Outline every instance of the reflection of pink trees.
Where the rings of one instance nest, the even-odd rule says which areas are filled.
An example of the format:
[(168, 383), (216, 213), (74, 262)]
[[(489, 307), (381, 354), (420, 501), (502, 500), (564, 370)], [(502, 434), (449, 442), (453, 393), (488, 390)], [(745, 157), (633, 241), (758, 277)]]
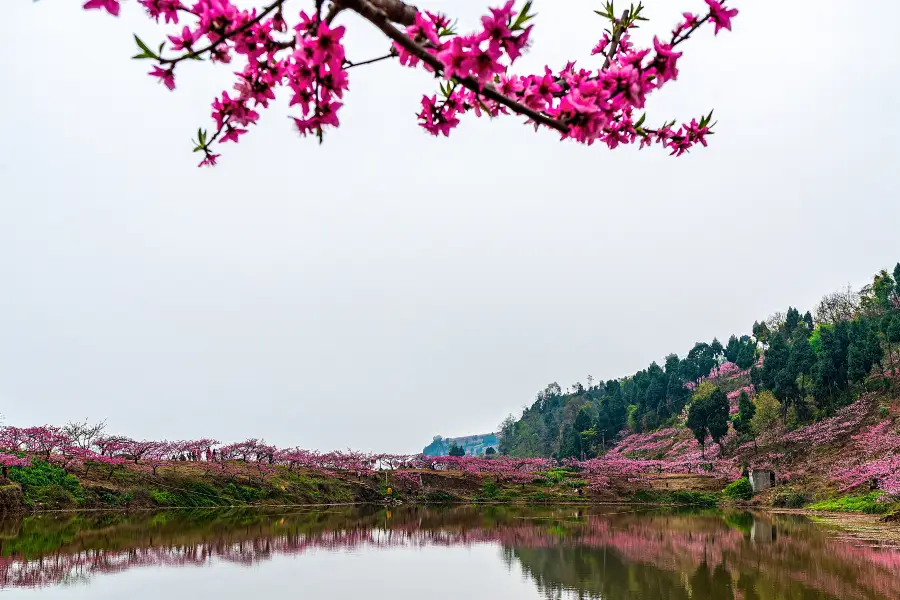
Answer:
[[(801, 518), (788, 517), (771, 519), (746, 514), (721, 517), (623, 511), (615, 507), (591, 509), (510, 510), (495, 514), (464, 508), (439, 511), (393, 509), (392, 516), (382, 512), (361, 513), (349, 511), (327, 522), (325, 514), (269, 516), (253, 525), (216, 523), (196, 529), (188, 527), (125, 529), (126, 535), (118, 537), (114, 526), (76, 536), (68, 546), (48, 550), (44, 556), (12, 556), (0, 540), (0, 587), (38, 587), (138, 567), (197, 566), (223, 562), (249, 565), (281, 555), (300, 555), (311, 550), (337, 551), (351, 549), (495, 544), (506, 549), (546, 549), (559, 564), (552, 574), (541, 575), (546, 583), (564, 572), (569, 549), (583, 557), (601, 551), (614, 553), (620, 565), (649, 565), (662, 572), (689, 575), (704, 565), (725, 570), (733, 581), (748, 575), (762, 587), (773, 589), (773, 598), (809, 596), (814, 591), (843, 600), (886, 600), (900, 597), (900, 552), (835, 539)], [(570, 589), (591, 588), (581, 579), (555, 581)], [(777, 528), (777, 542), (747, 532)], [(522, 563), (536, 577), (534, 564)], [(744, 529), (729, 525), (744, 519)]]

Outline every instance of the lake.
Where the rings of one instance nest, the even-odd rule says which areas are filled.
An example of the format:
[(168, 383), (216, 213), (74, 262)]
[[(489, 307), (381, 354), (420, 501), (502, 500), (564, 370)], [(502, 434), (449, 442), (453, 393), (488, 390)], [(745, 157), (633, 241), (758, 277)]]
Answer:
[(0, 596), (5, 600), (21, 598), (146, 600), (164, 598), (266, 599), (270, 598), (407, 600), (480, 598), (485, 600), (582, 598), (664, 600), (895, 600), (900, 598), (900, 550), (890, 544), (867, 541), (865, 531), (852, 534), (798, 515), (603, 506), (520, 507), (516, 506), (450, 507), (339, 507), (324, 509), (202, 510), (128, 514), (110, 513), (46, 514), (0, 520)]

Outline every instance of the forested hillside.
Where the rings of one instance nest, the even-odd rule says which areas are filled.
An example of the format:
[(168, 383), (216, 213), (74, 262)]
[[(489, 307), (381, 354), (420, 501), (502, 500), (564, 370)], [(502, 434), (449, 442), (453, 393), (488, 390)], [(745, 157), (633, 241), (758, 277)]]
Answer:
[(865, 392), (875, 392), (892, 397), (897, 394), (898, 354), (900, 350), (900, 262), (891, 271), (881, 270), (863, 290), (847, 289), (825, 295), (813, 310), (803, 312), (793, 306), (751, 326), (749, 333), (731, 335), (724, 344), (717, 339), (697, 343), (683, 357), (673, 353), (630, 376), (612, 380), (577, 382), (564, 392), (558, 382), (549, 384), (517, 420), (510, 415), (501, 426), (500, 453), (523, 457), (543, 456), (588, 458), (602, 455), (626, 434), (646, 433), (669, 427), (688, 427), (701, 444), (734, 435), (738, 444), (752, 440), (774, 423), (789, 431), (826, 418), (858, 399)]

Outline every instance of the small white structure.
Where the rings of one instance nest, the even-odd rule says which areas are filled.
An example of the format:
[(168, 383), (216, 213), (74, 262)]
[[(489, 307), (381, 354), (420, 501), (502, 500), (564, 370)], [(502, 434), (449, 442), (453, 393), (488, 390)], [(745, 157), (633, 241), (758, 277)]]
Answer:
[(757, 469), (749, 471), (749, 479), (753, 492), (757, 493), (775, 486), (776, 482), (776, 477), (774, 471), (763, 469)]
[(777, 541), (777, 531), (775, 525), (770, 522), (754, 518), (751, 530), (751, 540), (755, 543), (771, 543)]

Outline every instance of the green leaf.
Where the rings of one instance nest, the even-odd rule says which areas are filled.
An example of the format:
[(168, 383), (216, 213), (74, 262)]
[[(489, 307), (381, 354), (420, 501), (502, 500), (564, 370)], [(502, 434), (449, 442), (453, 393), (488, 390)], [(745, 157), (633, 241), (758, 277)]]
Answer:
[(152, 51), (135, 33), (134, 38), (138, 46), (143, 52), (145, 54), (153, 58), (158, 58), (157, 54)]
[(534, 18), (537, 14), (529, 14), (534, 0), (528, 0), (525, 4), (522, 10), (518, 15), (516, 21), (512, 24), (510, 28), (513, 31), (523, 30), (526, 22)]
[(634, 127), (636, 128), (640, 128), (644, 122), (646, 118), (646, 114), (645, 112), (635, 124)]

